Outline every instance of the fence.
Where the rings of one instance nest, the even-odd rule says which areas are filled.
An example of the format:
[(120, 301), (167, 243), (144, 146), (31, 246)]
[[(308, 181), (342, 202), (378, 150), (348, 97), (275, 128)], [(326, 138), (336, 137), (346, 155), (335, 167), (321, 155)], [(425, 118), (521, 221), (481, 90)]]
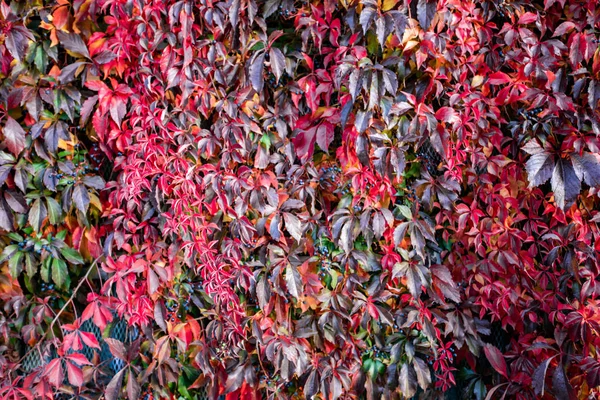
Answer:
[[(100, 350), (99, 354), (101, 364), (106, 365), (105, 371), (111, 378), (111, 373), (114, 374), (121, 370), (124, 366), (124, 362), (113, 356), (104, 340), (100, 331), (90, 320), (83, 322), (81, 329), (83, 331), (93, 333), (100, 344)], [(110, 329), (109, 337), (116, 339), (126, 344), (131, 342), (136, 339), (138, 333), (136, 328), (130, 328), (124, 320), (117, 320)], [(499, 325), (492, 325), (491, 334), (488, 338), (487, 342), (492, 343), (503, 352), (508, 344), (508, 335)], [(49, 362), (56, 354), (53, 355), (46, 360), (42, 360), (42, 358), (38, 352), (30, 352), (23, 361), (22, 366), (22, 372), (27, 373), (43, 365), (44, 362)], [(445, 393), (445, 400), (462, 400), (468, 397), (466, 396), (464, 382), (457, 380), (457, 385)], [(90, 359), (93, 357), (95, 350), (87, 346), (80, 352)], [(201, 390), (198, 396), (198, 400), (208, 400), (208, 396), (205, 391)], [(411, 400), (417, 400), (421, 397), (419, 391)], [(224, 400), (224, 396), (220, 396), (219, 400)]]

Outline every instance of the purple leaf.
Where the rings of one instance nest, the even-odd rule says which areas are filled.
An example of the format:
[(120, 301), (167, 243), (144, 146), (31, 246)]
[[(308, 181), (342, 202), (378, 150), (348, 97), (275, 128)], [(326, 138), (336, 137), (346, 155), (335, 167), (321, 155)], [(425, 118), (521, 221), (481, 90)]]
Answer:
[(547, 371), (550, 361), (555, 357), (550, 357), (540, 364), (535, 370), (532, 376), (532, 386), (536, 394), (542, 396), (544, 395), (545, 381)]
[(9, 116), (5, 125), (3, 131), (4, 136), (6, 145), (9, 151), (15, 155), (18, 155), (25, 147), (25, 132), (21, 126), (16, 120)]
[(8, 205), (4, 199), (0, 198), (0, 227), (6, 231), (12, 231), (14, 223), (13, 215)]
[(82, 213), (86, 213), (89, 206), (90, 201), (88, 192), (86, 187), (83, 184), (79, 183), (74, 186), (72, 198), (76, 206)]
[(265, 56), (264, 52), (262, 52), (255, 57), (251, 62), (249, 69), (250, 78), (252, 86), (254, 90), (260, 93), (262, 91), (264, 84), (264, 77), (263, 73), (264, 61)]
[(556, 204), (561, 208), (564, 209), (575, 201), (581, 189), (581, 183), (575, 172), (572, 162), (569, 160), (559, 159), (554, 168), (551, 180), (552, 187)]
[(419, 0), (417, 6), (417, 18), (423, 30), (427, 30), (431, 24), (436, 13), (437, 6), (437, 2), (429, 0)]
[(41, 199), (37, 199), (33, 204), (30, 209), (29, 214), (28, 221), (33, 228), (36, 232), (40, 232), (43, 222), (47, 215), (47, 210), (45, 205)]
[(270, 64), (274, 74), (278, 82), (281, 77), (285, 69), (285, 57), (281, 50), (277, 48), (272, 47), (269, 52), (270, 60)]
[(552, 390), (556, 400), (569, 400), (573, 398), (571, 395), (572, 390), (569, 381), (566, 376), (563, 366), (559, 364), (555, 369), (554, 372), (552, 381), (553, 385)]
[(571, 158), (575, 172), (580, 181), (584, 181), (587, 184), (592, 187), (600, 186), (600, 162), (594, 154), (585, 151), (581, 156), (577, 154), (573, 154)]
[(295, 267), (290, 264), (288, 264), (286, 268), (286, 275), (285, 280), (286, 278), (287, 287), (291, 295), (297, 299), (299, 299), (303, 294), (303, 284), (301, 276), (296, 267)]
[(90, 55), (88, 49), (80, 35), (73, 33), (67, 33), (58, 29), (56, 32), (59, 40), (62, 45), (68, 50), (75, 53), (82, 55), (90, 60)]

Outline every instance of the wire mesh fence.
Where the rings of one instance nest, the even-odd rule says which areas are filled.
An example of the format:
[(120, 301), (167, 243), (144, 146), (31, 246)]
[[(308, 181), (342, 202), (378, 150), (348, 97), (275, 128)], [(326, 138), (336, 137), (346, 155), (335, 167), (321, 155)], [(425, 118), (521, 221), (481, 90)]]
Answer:
[[(110, 351), (108, 345), (102, 336), (100, 329), (89, 320), (83, 323), (80, 330), (86, 332), (93, 333), (100, 345), (100, 350), (85, 346), (80, 352), (86, 356), (88, 360), (92, 360), (96, 352), (99, 353), (99, 359), (100, 363), (107, 366), (106, 371), (109, 379), (125, 366), (124, 361), (114, 357)], [(120, 319), (116, 319), (109, 331), (108, 337), (118, 340), (126, 344), (130, 343), (137, 338), (138, 332), (136, 328), (128, 326), (125, 320)], [(27, 354), (23, 361), (21, 370), (23, 374), (26, 374), (50, 361), (57, 356), (55, 352), (45, 357), (44, 357), (41, 352), (33, 351)], [(492, 344), (502, 351), (506, 349), (509, 343), (509, 338), (508, 333), (496, 324), (492, 326), (490, 335), (486, 338), (486, 342)], [(445, 400), (461, 400), (469, 398), (465, 384), (461, 379), (456, 379), (456, 386), (445, 392), (444, 397)], [(209, 400), (208, 392), (203, 388), (200, 388), (197, 397), (198, 400)], [(418, 393), (410, 400), (418, 400), (422, 398), (423, 392), (419, 389)], [(224, 396), (220, 396), (218, 400), (224, 400)]]

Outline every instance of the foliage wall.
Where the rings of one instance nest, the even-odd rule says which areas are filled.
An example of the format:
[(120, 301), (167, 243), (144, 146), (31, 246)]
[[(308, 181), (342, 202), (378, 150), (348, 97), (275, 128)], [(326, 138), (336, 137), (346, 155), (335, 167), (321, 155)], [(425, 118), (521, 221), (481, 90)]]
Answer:
[[(212, 397), (281, 399), (438, 398), (460, 379), (466, 398), (565, 399), (593, 397), (600, 383), (598, 299), (599, 295), (600, 77), (600, 7), (595, 0), (496, 1), (456, 0), (226, 0), (26, 0), (0, 3), (0, 249), (0, 398), (196, 398), (206, 389)], [(98, 338), (81, 328), (87, 320), (99, 328), (123, 368), (114, 375), (100, 359)], [(120, 318), (136, 329), (137, 338), (131, 343), (108, 338), (111, 327)], [(490, 344), (491, 327), (503, 328), (510, 340), (504, 349)], [(26, 372), (22, 362), (33, 352), (49, 362)], [(91, 358), (79, 352), (86, 346), (95, 349)]]

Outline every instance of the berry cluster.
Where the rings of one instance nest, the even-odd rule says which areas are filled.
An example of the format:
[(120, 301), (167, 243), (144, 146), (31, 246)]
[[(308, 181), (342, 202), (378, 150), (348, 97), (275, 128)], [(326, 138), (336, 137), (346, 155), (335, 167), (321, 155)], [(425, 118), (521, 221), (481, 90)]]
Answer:
[(542, 107), (537, 107), (530, 110), (520, 110), (520, 114), (525, 118), (529, 120), (531, 120), (536, 119), (538, 115), (543, 109)]
[(190, 300), (189, 296), (181, 302), (171, 302), (167, 303), (166, 307), (167, 311), (167, 319), (173, 324), (176, 320), (175, 316), (181, 320), (184, 315), (184, 311), (186, 312), (190, 310)]
[(430, 175), (435, 176), (441, 175), (440, 166), (442, 159), (438, 152), (434, 149), (428, 139), (420, 147), (417, 152), (417, 156), (423, 163)]
[(293, 10), (290, 10), (286, 8), (285, 9), (281, 3), (278, 8), (278, 15), (281, 17), (288, 18), (293, 15)]
[(332, 166), (328, 167), (325, 167), (321, 169), (321, 173), (322, 173), (319, 179), (320, 184), (325, 184), (333, 182), (341, 172), (343, 170), (337, 166)]
[(362, 352), (362, 356), (368, 355), (376, 357), (376, 358), (385, 359), (389, 358), (389, 353), (385, 352), (383, 348), (378, 348), (380, 347), (374, 345), (370, 348), (368, 348)]
[(46, 283), (47, 282), (42, 282), (40, 286), (40, 288), (41, 292), (45, 292), (54, 290), (55, 287), (54, 284)]
[(318, 276), (322, 279), (324, 279), (329, 275), (328, 272), (331, 267), (330, 255), (330, 250), (325, 246), (315, 246), (315, 253), (319, 258), (319, 272)]

